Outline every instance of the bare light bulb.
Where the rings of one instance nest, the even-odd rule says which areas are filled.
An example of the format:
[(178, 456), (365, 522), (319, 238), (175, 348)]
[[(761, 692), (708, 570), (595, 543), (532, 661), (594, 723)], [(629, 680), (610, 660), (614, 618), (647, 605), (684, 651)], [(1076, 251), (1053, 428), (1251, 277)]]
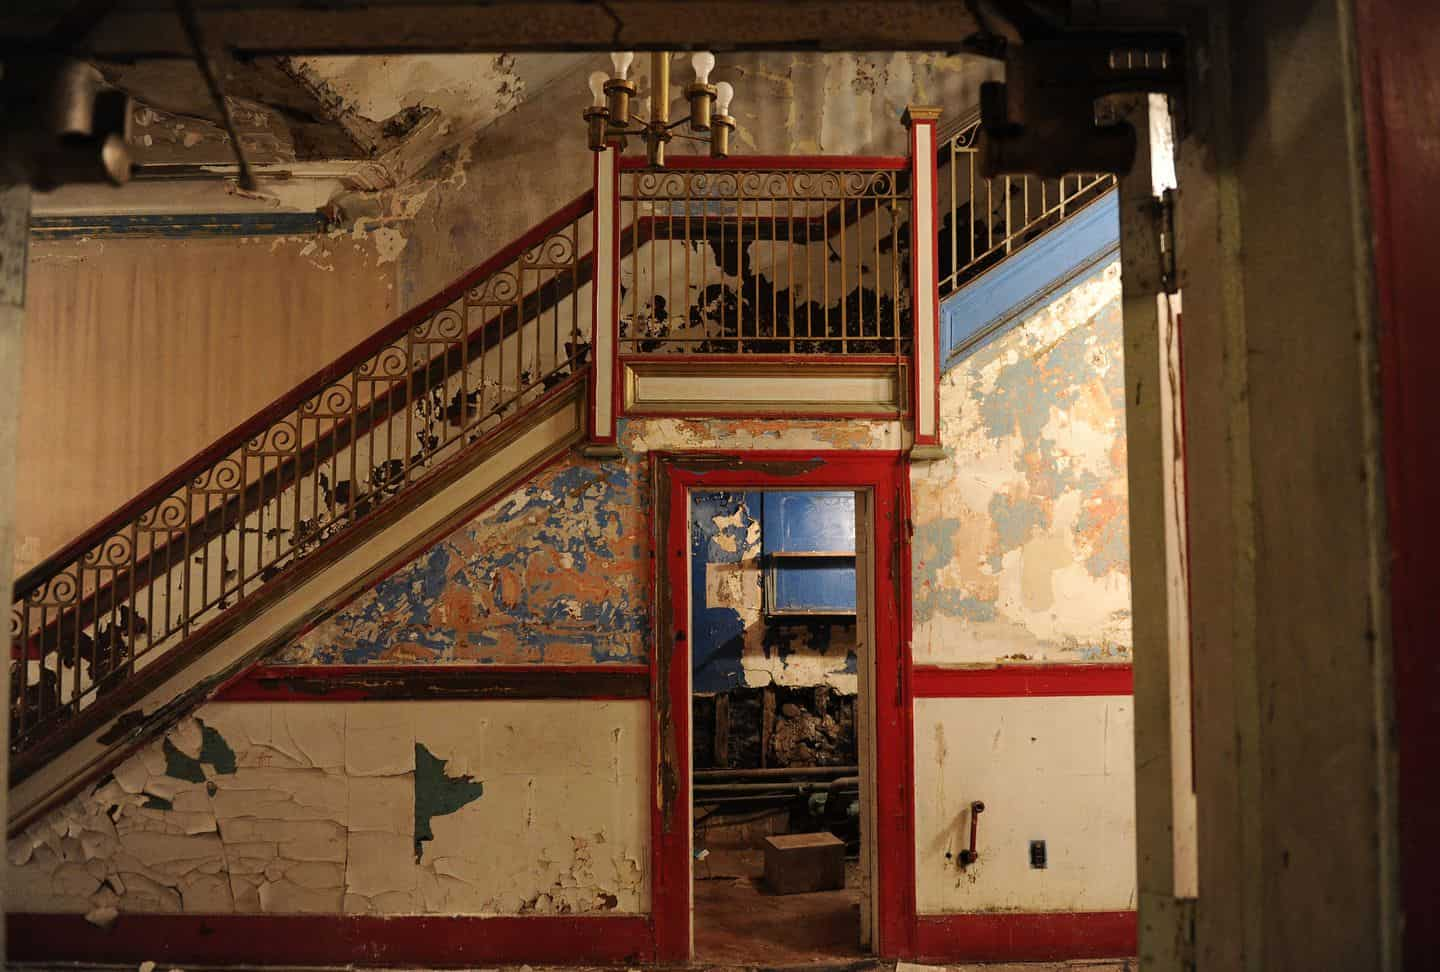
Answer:
[(606, 73), (602, 71), (597, 71), (590, 74), (588, 81), (589, 88), (592, 95), (592, 106), (598, 108), (605, 106), (606, 96), (604, 90), (604, 85), (608, 79)]
[(730, 115), (729, 111), (734, 95), (734, 91), (733, 87), (730, 83), (722, 81), (716, 85), (716, 109), (718, 114), (723, 115)]
[(707, 51), (695, 52), (691, 59), (692, 66), (694, 70), (697, 83), (702, 85), (709, 84), (709, 76), (715, 65), (716, 61), (714, 54)]
[(628, 80), (628, 72), (634, 60), (635, 56), (634, 52), (616, 52), (611, 54), (612, 63), (618, 77), (623, 80)]

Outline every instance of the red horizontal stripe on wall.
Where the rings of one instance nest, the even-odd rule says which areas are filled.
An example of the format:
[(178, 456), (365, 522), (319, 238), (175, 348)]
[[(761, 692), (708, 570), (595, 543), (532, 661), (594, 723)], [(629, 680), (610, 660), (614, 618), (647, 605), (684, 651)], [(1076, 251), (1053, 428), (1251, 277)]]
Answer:
[(1131, 664), (1060, 664), (1010, 665), (982, 668), (951, 668), (935, 666), (917, 666), (912, 670), (915, 697), (937, 698), (994, 697), (1045, 697), (1127, 695), (1133, 694), (1133, 673)]
[(919, 917), (914, 958), (939, 962), (1038, 961), (1134, 957), (1137, 950), (1137, 920), (1135, 911), (1117, 912), (1061, 913), (1043, 914), (995, 913)]
[(437, 664), (400, 666), (369, 664), (365, 665), (262, 665), (252, 668), (220, 689), (213, 701), (228, 702), (268, 702), (499, 699), (573, 699), (596, 700), (643, 699), (649, 696), (650, 674), (648, 665), (616, 664), (574, 665), (473, 665)]
[(647, 960), (653, 950), (649, 918), (642, 916), (544, 916), (508, 917), (432, 916), (220, 915), (122, 914), (109, 929), (100, 929), (79, 915), (20, 913), (6, 916), (9, 961), (52, 962), (138, 963), (149, 960), (162, 964), (285, 965), (409, 965), (442, 966), (532, 962), (635, 963)]

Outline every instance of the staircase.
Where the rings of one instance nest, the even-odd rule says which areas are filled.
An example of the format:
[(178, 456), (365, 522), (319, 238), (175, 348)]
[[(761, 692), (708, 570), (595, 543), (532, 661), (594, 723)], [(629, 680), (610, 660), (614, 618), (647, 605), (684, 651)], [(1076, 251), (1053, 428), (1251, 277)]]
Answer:
[(584, 370), (590, 339), (592, 196), (587, 193), (291, 391), (16, 581), (11, 622), (11, 824), (24, 823), (43, 801), (63, 796), (164, 727), (170, 715), (196, 704), (323, 608), (414, 551), (418, 543), (577, 441), (584, 432)]
[[(10, 830), (17, 830), (112, 766), (272, 651), (585, 437), (593, 329), (595, 196), (588, 192), (248, 420), (17, 581), (12, 609)], [(772, 158), (708, 176), (634, 173), (619, 194), (621, 278), (615, 333), (630, 355), (887, 356), (899, 364), (911, 354), (908, 177), (901, 159), (846, 172), (842, 160), (787, 169)], [(1054, 187), (1024, 180), (980, 180), (973, 169), (974, 123), (939, 144), (941, 294), (956, 292), (1033, 239), (1109, 191), (1108, 177), (1079, 177)], [(712, 256), (719, 278), (693, 280), (689, 254)], [(662, 283), (654, 254), (671, 253)]]

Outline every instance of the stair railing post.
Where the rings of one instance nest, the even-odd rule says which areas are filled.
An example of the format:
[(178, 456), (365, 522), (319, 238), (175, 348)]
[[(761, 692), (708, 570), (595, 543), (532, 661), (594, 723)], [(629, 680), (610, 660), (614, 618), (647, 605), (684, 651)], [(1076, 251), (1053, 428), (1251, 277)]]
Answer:
[(581, 452), (591, 458), (617, 458), (621, 455), (617, 442), (617, 426), (619, 410), (618, 326), (620, 265), (619, 248), (620, 182), (619, 173), (620, 143), (611, 140), (604, 150), (594, 153), (594, 213), (592, 338), (590, 358), (588, 440)]
[(908, 129), (911, 184), (911, 275), (913, 323), (914, 330), (910, 388), (913, 425), (913, 443), (910, 453), (911, 460), (933, 460), (945, 456), (940, 443), (939, 393), (940, 363), (937, 233), (938, 202), (936, 128), (942, 110), (934, 107), (908, 106), (901, 118)]

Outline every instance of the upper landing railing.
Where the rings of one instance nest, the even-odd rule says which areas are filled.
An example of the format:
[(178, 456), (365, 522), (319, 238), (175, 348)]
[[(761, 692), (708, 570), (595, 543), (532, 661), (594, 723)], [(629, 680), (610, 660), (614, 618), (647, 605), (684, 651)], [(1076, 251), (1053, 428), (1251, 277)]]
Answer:
[(909, 160), (905, 158), (739, 158), (718, 163), (705, 158), (678, 157), (663, 171), (638, 167), (641, 160), (623, 160), (619, 171), (618, 220), (621, 230), (619, 349), (622, 355), (660, 354), (907, 355), (912, 335)]

